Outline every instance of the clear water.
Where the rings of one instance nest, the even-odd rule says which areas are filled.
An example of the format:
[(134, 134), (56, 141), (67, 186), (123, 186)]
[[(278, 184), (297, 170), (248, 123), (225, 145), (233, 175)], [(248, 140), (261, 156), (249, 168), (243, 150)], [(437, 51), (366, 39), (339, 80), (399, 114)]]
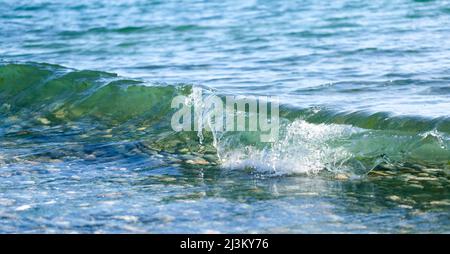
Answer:
[[(7, 1), (0, 2), (0, 232), (161, 233), (223, 233), (394, 232), (399, 233), (450, 232), (450, 1), (444, 1), (313, 1), (74, 1)], [(282, 140), (272, 145), (257, 143), (249, 133), (227, 133), (215, 147), (208, 133), (201, 145), (197, 133), (177, 134), (170, 129), (170, 101), (177, 94), (188, 94), (199, 85), (216, 94), (279, 95), (282, 102)]]

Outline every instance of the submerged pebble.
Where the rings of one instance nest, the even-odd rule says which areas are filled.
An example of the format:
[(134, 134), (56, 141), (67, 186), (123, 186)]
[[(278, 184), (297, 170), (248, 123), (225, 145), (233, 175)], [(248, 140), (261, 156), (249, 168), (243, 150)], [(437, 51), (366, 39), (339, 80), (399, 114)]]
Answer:
[(438, 201), (431, 201), (430, 203), (431, 205), (440, 206), (450, 206), (450, 200), (440, 200)]
[(413, 207), (409, 205), (400, 204), (402, 205), (398, 205), (398, 207), (406, 209), (413, 209)]
[(183, 149), (178, 150), (178, 152), (183, 153), (188, 153), (189, 151), (189, 149), (185, 148), (181, 148)]
[(394, 195), (390, 195), (390, 196), (385, 197), (389, 200), (396, 202), (400, 201), (402, 199), (398, 196)]
[(345, 174), (341, 173), (337, 174), (334, 178), (337, 180), (348, 180), (349, 178), (349, 176)]
[(40, 117), (40, 118), (35, 119), (41, 123), (41, 124), (48, 125), (51, 123), (47, 118)]
[(207, 165), (211, 164), (207, 161), (203, 159), (197, 159), (193, 160), (187, 160), (186, 163), (194, 165)]
[(369, 174), (369, 176), (390, 176), (390, 174), (386, 173), (387, 172), (377, 171), (370, 171)]
[(417, 184), (409, 184), (408, 186), (419, 189), (423, 189), (425, 187), (423, 185)]
[(410, 179), (413, 179), (419, 181), (435, 181), (439, 179), (435, 177), (413, 177)]

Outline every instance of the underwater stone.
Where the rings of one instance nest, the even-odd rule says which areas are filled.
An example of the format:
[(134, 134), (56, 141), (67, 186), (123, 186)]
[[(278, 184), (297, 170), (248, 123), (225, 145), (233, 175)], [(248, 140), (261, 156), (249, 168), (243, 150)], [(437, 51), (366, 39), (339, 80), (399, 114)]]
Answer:
[(407, 205), (402, 204), (397, 206), (400, 208), (409, 209), (414, 209), (412, 208), (414, 207)]
[(420, 181), (435, 181), (439, 179), (435, 177), (416, 177), (412, 178), (412, 179)]
[(348, 180), (349, 178), (346, 174), (340, 173), (338, 174), (334, 177), (336, 180)]
[(390, 195), (392, 196), (387, 196), (386, 198), (392, 201), (397, 202), (401, 200), (401, 198), (400, 197), (395, 195)]
[(160, 181), (165, 182), (172, 182), (176, 181), (176, 178), (167, 176), (161, 176), (159, 179)]
[(440, 200), (438, 201), (432, 201), (431, 200), (430, 205), (441, 206), (450, 206), (450, 200)]
[(189, 149), (185, 148), (181, 148), (183, 149), (178, 150), (178, 152), (183, 153), (188, 153), (189, 151)]
[(442, 169), (434, 168), (425, 168), (423, 169), (422, 170), (422, 171), (433, 174), (433, 173), (437, 173), (442, 171)]
[(370, 171), (369, 174), (369, 176), (388, 176), (391, 174), (384, 173), (386, 172), (378, 171)]
[(54, 113), (55, 117), (60, 119), (64, 118), (66, 113), (64, 111), (60, 110), (61, 111), (58, 111)]
[(196, 159), (194, 160), (187, 160), (186, 163), (194, 165), (209, 165), (209, 162), (203, 159)]
[(216, 155), (205, 155), (203, 156), (207, 161), (212, 162), (216, 162), (218, 158)]
[(47, 118), (37, 118), (36, 120), (40, 122), (41, 124), (48, 125), (51, 123)]
[(407, 186), (413, 187), (418, 189), (422, 189), (425, 187), (423, 185), (417, 184), (411, 184)]

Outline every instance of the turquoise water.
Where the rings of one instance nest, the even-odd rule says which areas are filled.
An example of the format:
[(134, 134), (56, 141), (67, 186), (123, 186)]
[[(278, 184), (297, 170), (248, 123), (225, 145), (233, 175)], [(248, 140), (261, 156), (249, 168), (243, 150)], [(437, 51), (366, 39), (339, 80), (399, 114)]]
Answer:
[[(450, 28), (450, 1), (322, 1), (116, 1), (7, 1), (0, 2), (0, 232), (52, 233), (56, 232), (101, 233), (329, 233), (450, 233)], [(280, 140), (273, 144), (261, 143), (250, 132), (213, 133), (176, 133), (170, 127), (172, 97), (190, 94), (199, 87), (213, 95), (275, 95), (280, 97)]]

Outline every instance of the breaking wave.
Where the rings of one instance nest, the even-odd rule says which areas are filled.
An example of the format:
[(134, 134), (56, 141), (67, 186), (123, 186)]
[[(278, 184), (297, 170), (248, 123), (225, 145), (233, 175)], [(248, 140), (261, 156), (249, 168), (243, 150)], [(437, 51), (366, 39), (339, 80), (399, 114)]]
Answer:
[[(187, 84), (149, 84), (143, 81), (126, 79), (110, 73), (86, 70), (80, 71), (49, 64), (31, 63), (22, 64), (6, 63), (0, 66), (0, 115), (2, 119), (0, 126), (0, 135), (8, 141), (8, 149), (18, 148), (25, 143), (66, 142), (87, 144), (131, 142), (138, 143), (150, 150), (176, 154), (192, 153), (202, 157), (209, 152), (216, 154), (211, 165), (219, 165), (226, 169), (250, 169), (263, 174), (283, 175), (288, 174), (316, 173), (324, 170), (332, 172), (345, 172), (356, 175), (363, 175), (382, 165), (397, 167), (405, 165), (416, 165), (448, 170), (450, 162), (450, 120), (445, 117), (431, 119), (407, 116), (392, 116), (385, 112), (338, 112), (325, 108), (295, 108), (289, 105), (281, 105), (280, 139), (274, 143), (260, 143), (258, 133), (252, 132), (199, 133), (195, 132), (177, 133), (170, 128), (170, 120), (174, 111), (170, 106), (172, 99), (178, 95), (191, 95), (195, 86)], [(221, 96), (220, 91), (209, 91)]]

